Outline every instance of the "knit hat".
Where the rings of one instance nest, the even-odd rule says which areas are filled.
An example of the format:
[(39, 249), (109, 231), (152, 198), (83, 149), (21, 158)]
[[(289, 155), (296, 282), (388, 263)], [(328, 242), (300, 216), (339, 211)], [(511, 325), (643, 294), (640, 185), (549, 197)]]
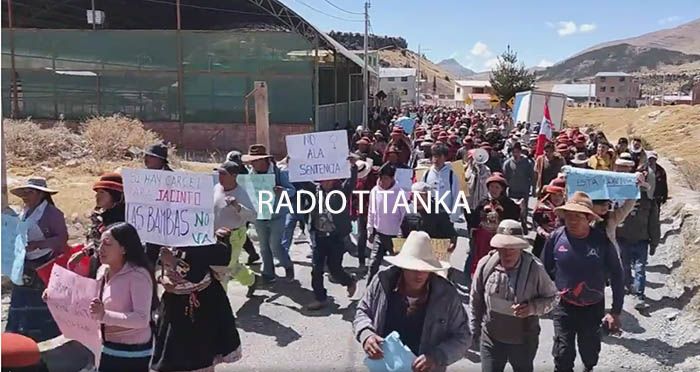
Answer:
[(99, 189), (111, 190), (121, 192), (123, 192), (123, 183), (122, 176), (118, 173), (106, 173), (101, 176), (99, 181), (93, 185), (93, 190), (96, 191)]

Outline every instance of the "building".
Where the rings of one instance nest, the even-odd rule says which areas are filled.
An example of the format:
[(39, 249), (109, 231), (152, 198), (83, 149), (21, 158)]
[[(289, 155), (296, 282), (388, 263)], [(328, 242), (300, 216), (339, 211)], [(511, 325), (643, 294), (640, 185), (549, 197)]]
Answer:
[(464, 102), (470, 94), (491, 94), (495, 92), (491, 86), (490, 82), (486, 80), (456, 80), (455, 83), (454, 93), (454, 97), (455, 101), (460, 101)]
[(596, 102), (606, 107), (637, 107), (637, 101), (640, 97), (640, 84), (637, 78), (629, 74), (622, 72), (600, 72), (595, 75), (596, 93)]
[(383, 91), (387, 97), (382, 103), (383, 106), (399, 107), (403, 104), (415, 104), (416, 96), (416, 69), (412, 68), (379, 68), (379, 91)]
[(595, 101), (596, 97), (596, 84), (556, 84), (552, 87), (551, 92), (556, 93), (560, 93), (565, 95), (569, 98), (570, 102), (577, 104), (584, 103), (591, 101)]
[(693, 87), (690, 94), (692, 97), (691, 105), (693, 105), (700, 104), (700, 82), (697, 82)]
[[(246, 98), (253, 90), (256, 81), (265, 81), (268, 89), (270, 149), (276, 155), (285, 154), (285, 135), (333, 128), (336, 123), (357, 125), (362, 121), (363, 91), (363, 60), (311, 24), (279, 0), (209, 0), (206, 7), (186, 1), (121, 0), (94, 2), (103, 22), (97, 24), (87, 23), (91, 3), (83, 0), (52, 1), (47, 8), (45, 0), (17, 0), (2, 3), (2, 101), (4, 114), (53, 121), (61, 117), (71, 122), (97, 115), (121, 114), (138, 118), (168, 141), (188, 151), (245, 149), (255, 138), (255, 112), (252, 98), (246, 107)], [(370, 68), (370, 82), (377, 74)]]

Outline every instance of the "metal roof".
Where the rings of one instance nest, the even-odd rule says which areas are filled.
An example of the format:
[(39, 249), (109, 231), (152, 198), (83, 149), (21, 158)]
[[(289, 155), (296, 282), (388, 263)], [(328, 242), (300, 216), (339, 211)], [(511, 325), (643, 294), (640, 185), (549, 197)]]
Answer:
[(597, 77), (623, 77), (632, 76), (632, 75), (627, 73), (621, 72), (600, 72), (595, 75)]
[[(364, 60), (360, 57), (346, 48), (341, 44), (326, 33), (322, 32), (312, 25), (309, 26), (317, 31), (325, 40), (331, 47), (344, 56), (362, 68), (364, 65)], [(368, 64), (367, 68), (369, 72), (376, 75), (378, 73)]]
[(416, 76), (416, 68), (379, 68), (379, 78), (400, 77), (405, 77)]
[(551, 90), (552, 92), (564, 94), (570, 97), (582, 98), (590, 96), (595, 98), (596, 90), (596, 84), (555, 84)]
[(469, 87), (491, 87), (490, 81), (486, 80), (456, 80), (455, 82), (457, 85)]

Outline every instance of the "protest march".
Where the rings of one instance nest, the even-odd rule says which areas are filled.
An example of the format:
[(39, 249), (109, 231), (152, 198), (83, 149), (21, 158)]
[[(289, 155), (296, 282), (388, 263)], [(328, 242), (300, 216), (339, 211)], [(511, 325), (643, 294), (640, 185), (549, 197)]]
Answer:
[[(249, 299), (279, 284), (298, 280), (290, 254), (291, 240), (299, 222), (302, 235), (309, 231), (312, 299), (304, 310), (317, 313), (330, 305), (329, 286), (342, 286), (357, 305), (351, 327), (358, 346), (366, 353), (365, 366), (371, 371), (442, 371), (471, 352), (479, 352), (484, 371), (496, 371), (509, 362), (515, 371), (532, 371), (538, 343), (540, 316), (553, 318), (556, 341), (552, 351), (555, 371), (573, 371), (577, 350), (586, 372), (596, 367), (601, 341), (600, 331), (618, 334), (623, 301), (631, 301), (641, 314), (648, 308), (645, 297), (645, 264), (660, 242), (659, 211), (668, 198), (667, 182), (655, 152), (645, 150), (636, 136), (631, 147), (611, 145), (604, 133), (587, 128), (553, 128), (551, 136), (540, 136), (542, 123), (514, 122), (511, 117), (437, 106), (416, 106), (403, 109), (384, 109), (375, 129), (358, 127), (357, 132), (332, 131), (286, 136), (287, 156), (277, 162), (263, 144), (252, 145), (247, 153), (232, 152), (210, 174), (171, 170), (163, 143), (143, 149), (144, 169), (130, 168), (102, 175), (94, 184), (95, 206), (93, 224), (81, 245), (69, 247), (64, 215), (51, 197), (56, 194), (44, 178), (34, 177), (10, 191), (25, 203), (19, 216), (3, 216), (3, 271), (14, 283), (6, 332), (21, 334), (39, 342), (62, 335), (79, 342), (94, 354), (93, 366), (100, 371), (213, 371), (216, 365), (234, 363), (247, 355), (226, 290), (230, 286), (243, 286)], [(466, 259), (458, 268), (448, 263), (461, 238), (469, 241)], [(346, 253), (358, 258), (358, 268), (348, 268), (342, 264)], [(447, 269), (456, 271), (467, 285), (455, 283)], [(606, 286), (612, 291), (612, 304), (605, 304)], [(383, 151), (377, 145), (381, 138), (391, 138)], [(407, 157), (399, 156), (407, 145)], [(526, 201), (536, 199), (534, 209)]]

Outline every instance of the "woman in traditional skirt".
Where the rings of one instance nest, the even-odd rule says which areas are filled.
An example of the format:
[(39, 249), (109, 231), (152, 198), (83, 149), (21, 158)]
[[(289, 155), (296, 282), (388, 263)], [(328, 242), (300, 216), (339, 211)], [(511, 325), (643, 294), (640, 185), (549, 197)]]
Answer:
[(122, 371), (139, 372), (148, 372), (152, 351), (152, 330), (150, 326), (152, 304), (156, 296), (154, 273), (135, 228), (128, 223), (120, 222), (107, 227), (102, 234), (98, 254), (101, 265), (97, 271), (97, 278), (102, 284), (101, 296), (92, 301), (89, 308), (91, 315), (103, 324), (103, 347), (99, 372), (118, 372)]
[(159, 280), (165, 289), (159, 308), (151, 370), (161, 372), (189, 371), (204, 372), (213, 372), (216, 365), (222, 363), (232, 363), (240, 359), (242, 355), (240, 339), (235, 323), (235, 318), (224, 288), (212, 273), (211, 266), (221, 266), (229, 264), (231, 257), (231, 247), (229, 243), (229, 229), (218, 229), (216, 236), (217, 242), (207, 246), (168, 248), (162, 248), (160, 254), (163, 272)]
[(47, 306), (42, 300), (42, 294), (46, 285), (37, 272), (48, 265), (52, 265), (54, 260), (67, 250), (68, 233), (63, 213), (55, 206), (51, 196), (58, 192), (48, 188), (45, 178), (33, 177), (28, 180), (27, 184), (11, 189), (12, 194), (22, 199), (24, 206), (17, 223), (17, 235), (15, 243), (15, 254), (24, 254), (24, 262), (23, 271), (12, 278), (14, 284), (12, 290), (8, 319), (5, 331), (24, 335), (40, 342), (59, 336), (61, 333), (51, 315)]

